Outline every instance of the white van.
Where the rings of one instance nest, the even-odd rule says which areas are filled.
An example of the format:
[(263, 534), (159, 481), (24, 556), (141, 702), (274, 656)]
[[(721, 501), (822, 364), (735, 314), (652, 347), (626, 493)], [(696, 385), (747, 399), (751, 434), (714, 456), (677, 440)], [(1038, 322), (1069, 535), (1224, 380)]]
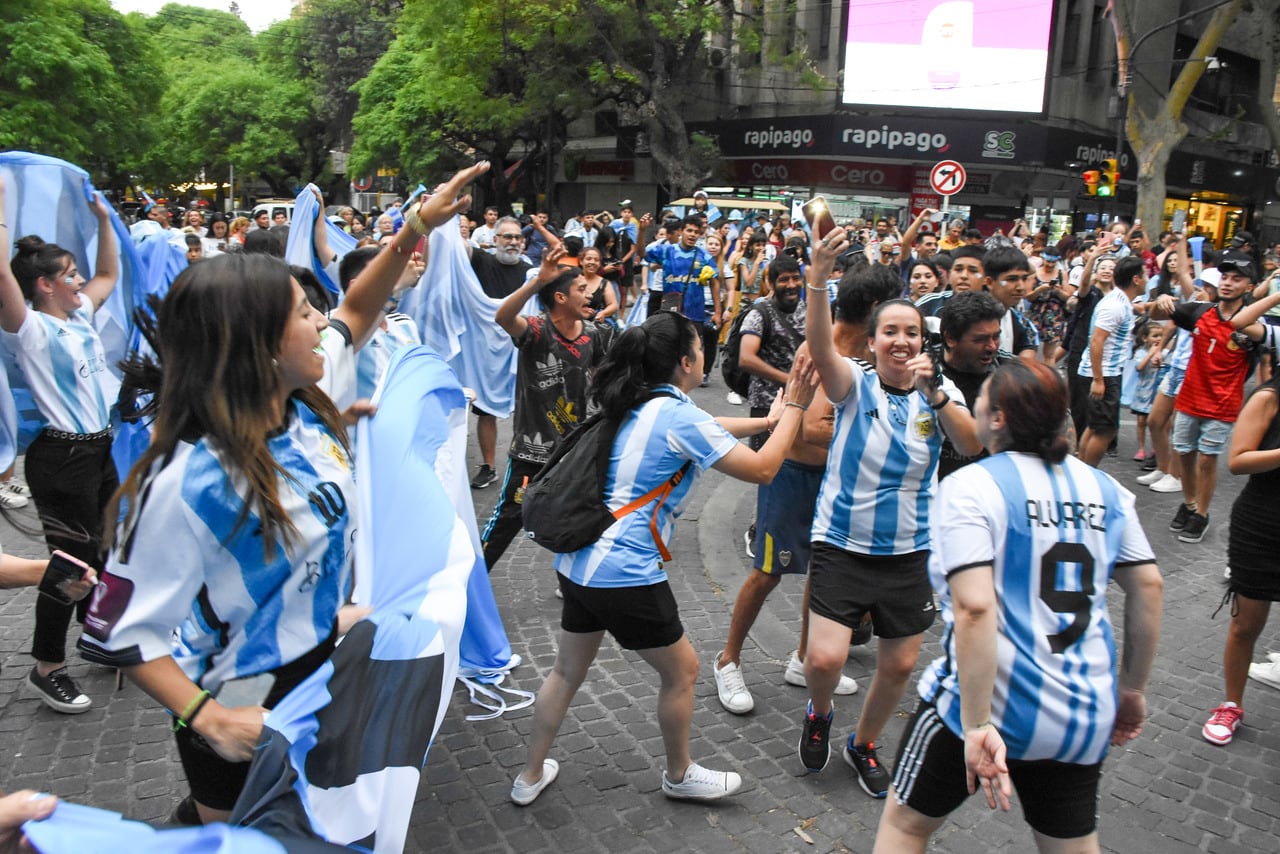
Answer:
[(259, 213), (265, 210), (268, 214), (272, 225), (276, 224), (275, 216), (278, 211), (284, 211), (286, 218), (286, 224), (291, 223), (294, 209), (294, 199), (268, 199), (257, 204), (253, 209), (251, 219), (256, 219)]

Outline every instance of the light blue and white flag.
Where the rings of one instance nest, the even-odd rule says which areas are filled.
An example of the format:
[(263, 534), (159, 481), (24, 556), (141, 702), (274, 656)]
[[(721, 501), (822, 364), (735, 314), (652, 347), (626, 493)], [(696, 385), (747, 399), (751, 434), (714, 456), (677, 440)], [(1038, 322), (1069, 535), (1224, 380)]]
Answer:
[(377, 852), (402, 852), (421, 771), (431, 742), (443, 719), (458, 668), (459, 644), (467, 611), (467, 580), (480, 559), (473, 515), (463, 519), (444, 484), (465, 473), (466, 397), (442, 359), (420, 347), (402, 349), (392, 359), (376, 402), (377, 414), (358, 425), (356, 600), (374, 607), (373, 614), (350, 630), (327, 663), (295, 689), (270, 714), (246, 786), (233, 815), (233, 823), (255, 827), (274, 836), (302, 836), (309, 829), (328, 842), (359, 845)]
[[(326, 289), (341, 299), (341, 289), (336, 273), (336, 267), (330, 266), (327, 258), (323, 264), (315, 254), (313, 225), (317, 217), (323, 217), (323, 212), (314, 195), (318, 188), (313, 184), (309, 184), (296, 196), (293, 217), (286, 248), (285, 258), (288, 263), (311, 269)], [(325, 234), (330, 248), (340, 261), (345, 255), (356, 247), (357, 240), (338, 226), (325, 219)]]
[[(401, 301), (400, 311), (415, 319), (425, 345), (442, 356), (465, 387), (475, 390), (477, 407), (500, 417), (509, 417), (513, 411), (517, 358), (517, 353), (511, 338), (494, 320), (500, 301), (485, 294), (473, 271), (456, 218), (431, 232), (427, 271), (417, 287), (407, 292)], [(537, 300), (533, 298), (525, 308), (525, 314), (536, 311)]]
[(647, 293), (638, 296), (634, 301), (628, 312), (623, 328), (628, 329), (633, 327), (642, 325), (648, 318), (648, 309), (649, 301)]

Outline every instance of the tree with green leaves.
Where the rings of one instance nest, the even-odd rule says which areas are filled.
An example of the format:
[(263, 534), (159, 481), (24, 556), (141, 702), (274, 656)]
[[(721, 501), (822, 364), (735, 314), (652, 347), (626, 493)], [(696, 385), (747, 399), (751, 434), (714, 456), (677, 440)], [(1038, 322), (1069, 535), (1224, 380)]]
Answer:
[(62, 158), (88, 169), (102, 185), (121, 187), (128, 183), (128, 172), (148, 142), (148, 121), (165, 86), (151, 38), (138, 22), (118, 14), (106, 0), (29, 0), (23, 3), (5, 3), (0, 11), (0, 147), (28, 150)]
[[(528, 0), (518, 3), (459, 4), (450, 0), (421, 0), (409, 5), (400, 18), (396, 40), (357, 88), (361, 102), (354, 120), (356, 139), (352, 152), (352, 170), (369, 173), (384, 165), (398, 166), (408, 181), (447, 171), (464, 161), (487, 159), (499, 166), (486, 175), (487, 198), (503, 206), (514, 193), (533, 188), (527, 182), (537, 164), (546, 163), (545, 152), (560, 149), (569, 122), (599, 101), (583, 70), (589, 54), (589, 29), (575, 0)], [(509, 175), (500, 168), (515, 151), (523, 156)]]
[[(1150, 62), (1153, 56), (1172, 56), (1172, 39), (1175, 29), (1164, 5), (1136, 0), (1112, 0), (1111, 11), (1117, 46), (1119, 94), (1127, 99), (1126, 135), (1137, 158), (1137, 218), (1154, 228), (1163, 218), (1167, 168), (1171, 155), (1188, 133), (1182, 113), (1213, 52), (1241, 11), (1243, 0), (1231, 0), (1217, 5), (1200, 26), (1200, 38), (1169, 86), (1162, 83), (1169, 78), (1159, 73), (1160, 64)], [(1147, 42), (1157, 42), (1139, 56), (1135, 52)]]

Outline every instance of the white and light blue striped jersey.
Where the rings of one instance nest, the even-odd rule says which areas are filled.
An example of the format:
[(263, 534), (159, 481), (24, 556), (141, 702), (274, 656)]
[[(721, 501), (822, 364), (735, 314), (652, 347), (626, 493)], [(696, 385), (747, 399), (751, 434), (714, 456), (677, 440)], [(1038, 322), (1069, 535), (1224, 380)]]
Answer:
[[(738, 440), (672, 385), (660, 385), (656, 389), (676, 396), (655, 398), (632, 410), (620, 426), (613, 447), (605, 489), (605, 505), (615, 511), (667, 481), (689, 460), (693, 466), (659, 509), (657, 526), (663, 541), (669, 545), (677, 519), (700, 474), (731, 451)], [(592, 546), (556, 558), (557, 571), (579, 585), (591, 587), (624, 587), (653, 585), (667, 580), (650, 526), (657, 503), (657, 499), (617, 520)]]
[[(1132, 348), (1131, 332), (1134, 320), (1133, 306), (1127, 294), (1117, 286), (1107, 293), (1097, 304), (1090, 323), (1089, 338), (1090, 343), (1096, 329), (1105, 329), (1109, 334), (1104, 344), (1102, 355), (1101, 377), (1117, 377), (1122, 376)], [(1091, 349), (1091, 344), (1085, 348), (1078, 370), (1081, 377), (1094, 377)]]
[(346, 410), (356, 400), (357, 382), (357, 352), (354, 346), (350, 330), (343, 321), (330, 319), (330, 325), (321, 332), (321, 348), (324, 358), (324, 376), (318, 385), (331, 399), (340, 412)]
[(295, 660), (328, 639), (349, 585), (355, 532), (354, 491), (351, 463), (338, 442), (309, 408), (293, 401), (287, 429), (268, 440), (271, 454), (289, 476), (278, 478), (279, 501), (298, 532), (290, 550), (278, 539), (272, 558), (265, 556), (261, 526), (252, 508), (244, 524), (236, 527), (248, 493), (244, 475), (230, 472), (223, 453), (207, 439), (180, 444), (169, 459), (156, 464), (139, 493), (139, 509), (131, 530), (121, 530), (101, 583), (93, 595), (80, 647), (88, 659), (120, 668), (172, 655), (188, 677), (215, 695), (227, 680), (267, 672)]
[(357, 373), (356, 396), (360, 399), (371, 399), (394, 354), (403, 347), (421, 344), (421, 339), (416, 323), (407, 315), (397, 312), (385, 315), (385, 322), (376, 329), (370, 339), (357, 354)]
[(942, 603), (944, 655), (926, 668), (919, 682), (920, 697), (936, 703), (940, 715), (957, 738), (962, 735), (954, 630), (955, 617), (947, 580), (954, 572), (991, 565), (999, 607), (997, 669), (990, 718), (1006, 742), (1009, 758), (1089, 764), (1100, 762), (1106, 752), (1116, 716), (1116, 649), (1106, 601), (1107, 586), (1116, 567), (1154, 562), (1153, 553), (1136, 515), (1133, 495), (1106, 474), (1070, 456), (1060, 464), (1047, 464), (1035, 455), (1007, 452), (966, 466), (942, 481), (935, 517), (930, 577)]
[(52, 429), (74, 434), (93, 434), (110, 427), (109, 407), (114, 404), (119, 384), (109, 371), (102, 343), (93, 325), (94, 310), (91, 300), (81, 294), (81, 307), (64, 321), (44, 312), (28, 309), (22, 325), (16, 333), (5, 333), (4, 337), (26, 379), (38, 409)]
[[(850, 392), (843, 401), (833, 401), (835, 412), (834, 434), (812, 528), (812, 539), (854, 553), (868, 555), (904, 554), (929, 549), (929, 509), (943, 437), (937, 417), (924, 395), (914, 389), (904, 393), (884, 387), (872, 366), (858, 359), (844, 359), (853, 377)], [(955, 406), (967, 408), (961, 391), (945, 376), (941, 387)]]

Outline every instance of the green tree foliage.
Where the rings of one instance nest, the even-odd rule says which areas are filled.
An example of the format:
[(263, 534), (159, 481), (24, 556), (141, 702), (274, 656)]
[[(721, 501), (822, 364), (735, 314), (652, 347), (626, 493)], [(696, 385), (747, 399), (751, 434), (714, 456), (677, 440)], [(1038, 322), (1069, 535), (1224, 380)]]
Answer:
[(491, 199), (503, 203), (543, 159), (547, 148), (558, 149), (569, 121), (600, 100), (584, 71), (590, 55), (589, 33), (576, 0), (529, 0), (525, 2), (460, 4), (451, 0), (419, 0), (408, 5), (400, 19), (395, 41), (357, 88), (361, 104), (353, 122), (357, 138), (352, 150), (352, 170), (367, 173), (382, 165), (398, 165), (408, 180), (441, 173), (464, 161), (486, 158), (501, 166), (512, 152), (522, 152), (519, 167), (508, 177), (498, 167), (487, 175)]
[(160, 66), (150, 37), (137, 21), (120, 15), (104, 0), (28, 0), (22, 3), (0, 3), (0, 144), (0, 148), (16, 148), (60, 157), (88, 169), (101, 184), (123, 184), (128, 169), (147, 143), (147, 118), (153, 114), (164, 85)]

